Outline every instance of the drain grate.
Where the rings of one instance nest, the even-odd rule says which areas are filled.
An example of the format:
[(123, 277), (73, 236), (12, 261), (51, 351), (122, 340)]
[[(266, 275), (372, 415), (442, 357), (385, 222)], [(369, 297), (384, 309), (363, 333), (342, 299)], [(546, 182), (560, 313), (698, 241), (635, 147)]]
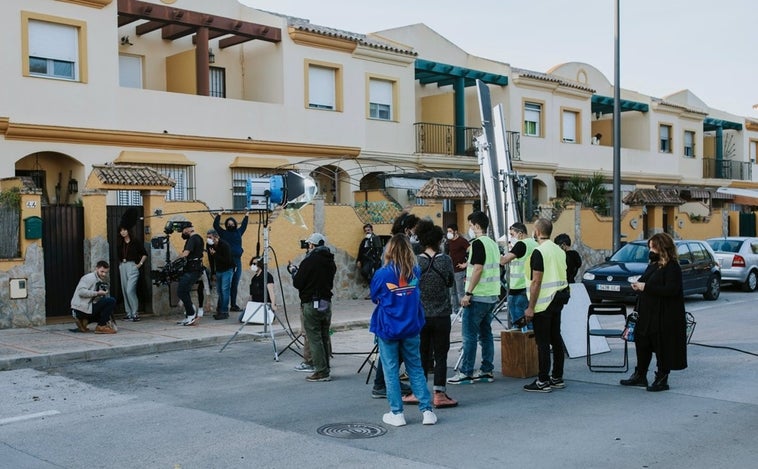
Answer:
[(377, 437), (385, 434), (387, 430), (381, 426), (372, 424), (360, 423), (335, 423), (324, 425), (316, 430), (318, 434), (335, 438), (350, 439), (361, 439)]

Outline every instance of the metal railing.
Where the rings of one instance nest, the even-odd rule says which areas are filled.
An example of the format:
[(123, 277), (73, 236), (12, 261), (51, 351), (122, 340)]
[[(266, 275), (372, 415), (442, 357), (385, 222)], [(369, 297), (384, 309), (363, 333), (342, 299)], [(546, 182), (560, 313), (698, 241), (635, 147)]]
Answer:
[(752, 180), (752, 163), (723, 159), (719, 160), (714, 158), (703, 158), (703, 177), (708, 178), (742, 180)]
[[(476, 157), (476, 150), (473, 139), (481, 132), (481, 127), (463, 127), (450, 125), (420, 122), (414, 124), (416, 139), (416, 153), (425, 153)], [(516, 160), (520, 159), (520, 132), (506, 131), (507, 137), (512, 159)]]

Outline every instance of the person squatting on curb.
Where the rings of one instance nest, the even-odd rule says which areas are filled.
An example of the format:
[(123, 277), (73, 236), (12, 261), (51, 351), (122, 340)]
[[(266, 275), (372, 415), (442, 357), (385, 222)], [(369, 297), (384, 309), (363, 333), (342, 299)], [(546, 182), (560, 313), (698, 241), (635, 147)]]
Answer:
[(72, 314), (79, 332), (89, 332), (88, 326), (89, 322), (98, 322), (94, 332), (102, 334), (115, 334), (117, 330), (113, 318), (116, 302), (115, 298), (108, 296), (109, 284), (107, 283), (109, 268), (109, 264), (103, 260), (99, 260), (96, 265), (94, 271), (84, 275), (78, 283), (70, 303)]

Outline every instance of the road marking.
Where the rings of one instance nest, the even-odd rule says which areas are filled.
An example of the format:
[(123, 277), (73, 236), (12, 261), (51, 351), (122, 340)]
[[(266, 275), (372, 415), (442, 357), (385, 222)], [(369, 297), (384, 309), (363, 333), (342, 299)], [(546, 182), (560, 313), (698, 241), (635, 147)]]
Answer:
[(30, 414), (0, 419), (0, 425), (3, 425), (11, 423), (45, 417), (60, 414), (60, 411), (55, 410), (46, 411)]

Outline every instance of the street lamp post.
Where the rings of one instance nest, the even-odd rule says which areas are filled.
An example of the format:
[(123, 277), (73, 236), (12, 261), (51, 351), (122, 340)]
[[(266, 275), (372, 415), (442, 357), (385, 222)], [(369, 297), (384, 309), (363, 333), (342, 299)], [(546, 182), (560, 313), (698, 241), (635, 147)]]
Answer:
[(613, 121), (613, 227), (613, 250), (614, 252), (620, 248), (621, 237), (620, 228), (620, 206), (621, 202), (620, 183), (620, 147), (621, 139), (620, 116), (620, 60), (619, 33), (620, 25), (619, 16), (620, 0), (616, 0), (614, 14), (615, 27), (614, 34), (614, 98)]

